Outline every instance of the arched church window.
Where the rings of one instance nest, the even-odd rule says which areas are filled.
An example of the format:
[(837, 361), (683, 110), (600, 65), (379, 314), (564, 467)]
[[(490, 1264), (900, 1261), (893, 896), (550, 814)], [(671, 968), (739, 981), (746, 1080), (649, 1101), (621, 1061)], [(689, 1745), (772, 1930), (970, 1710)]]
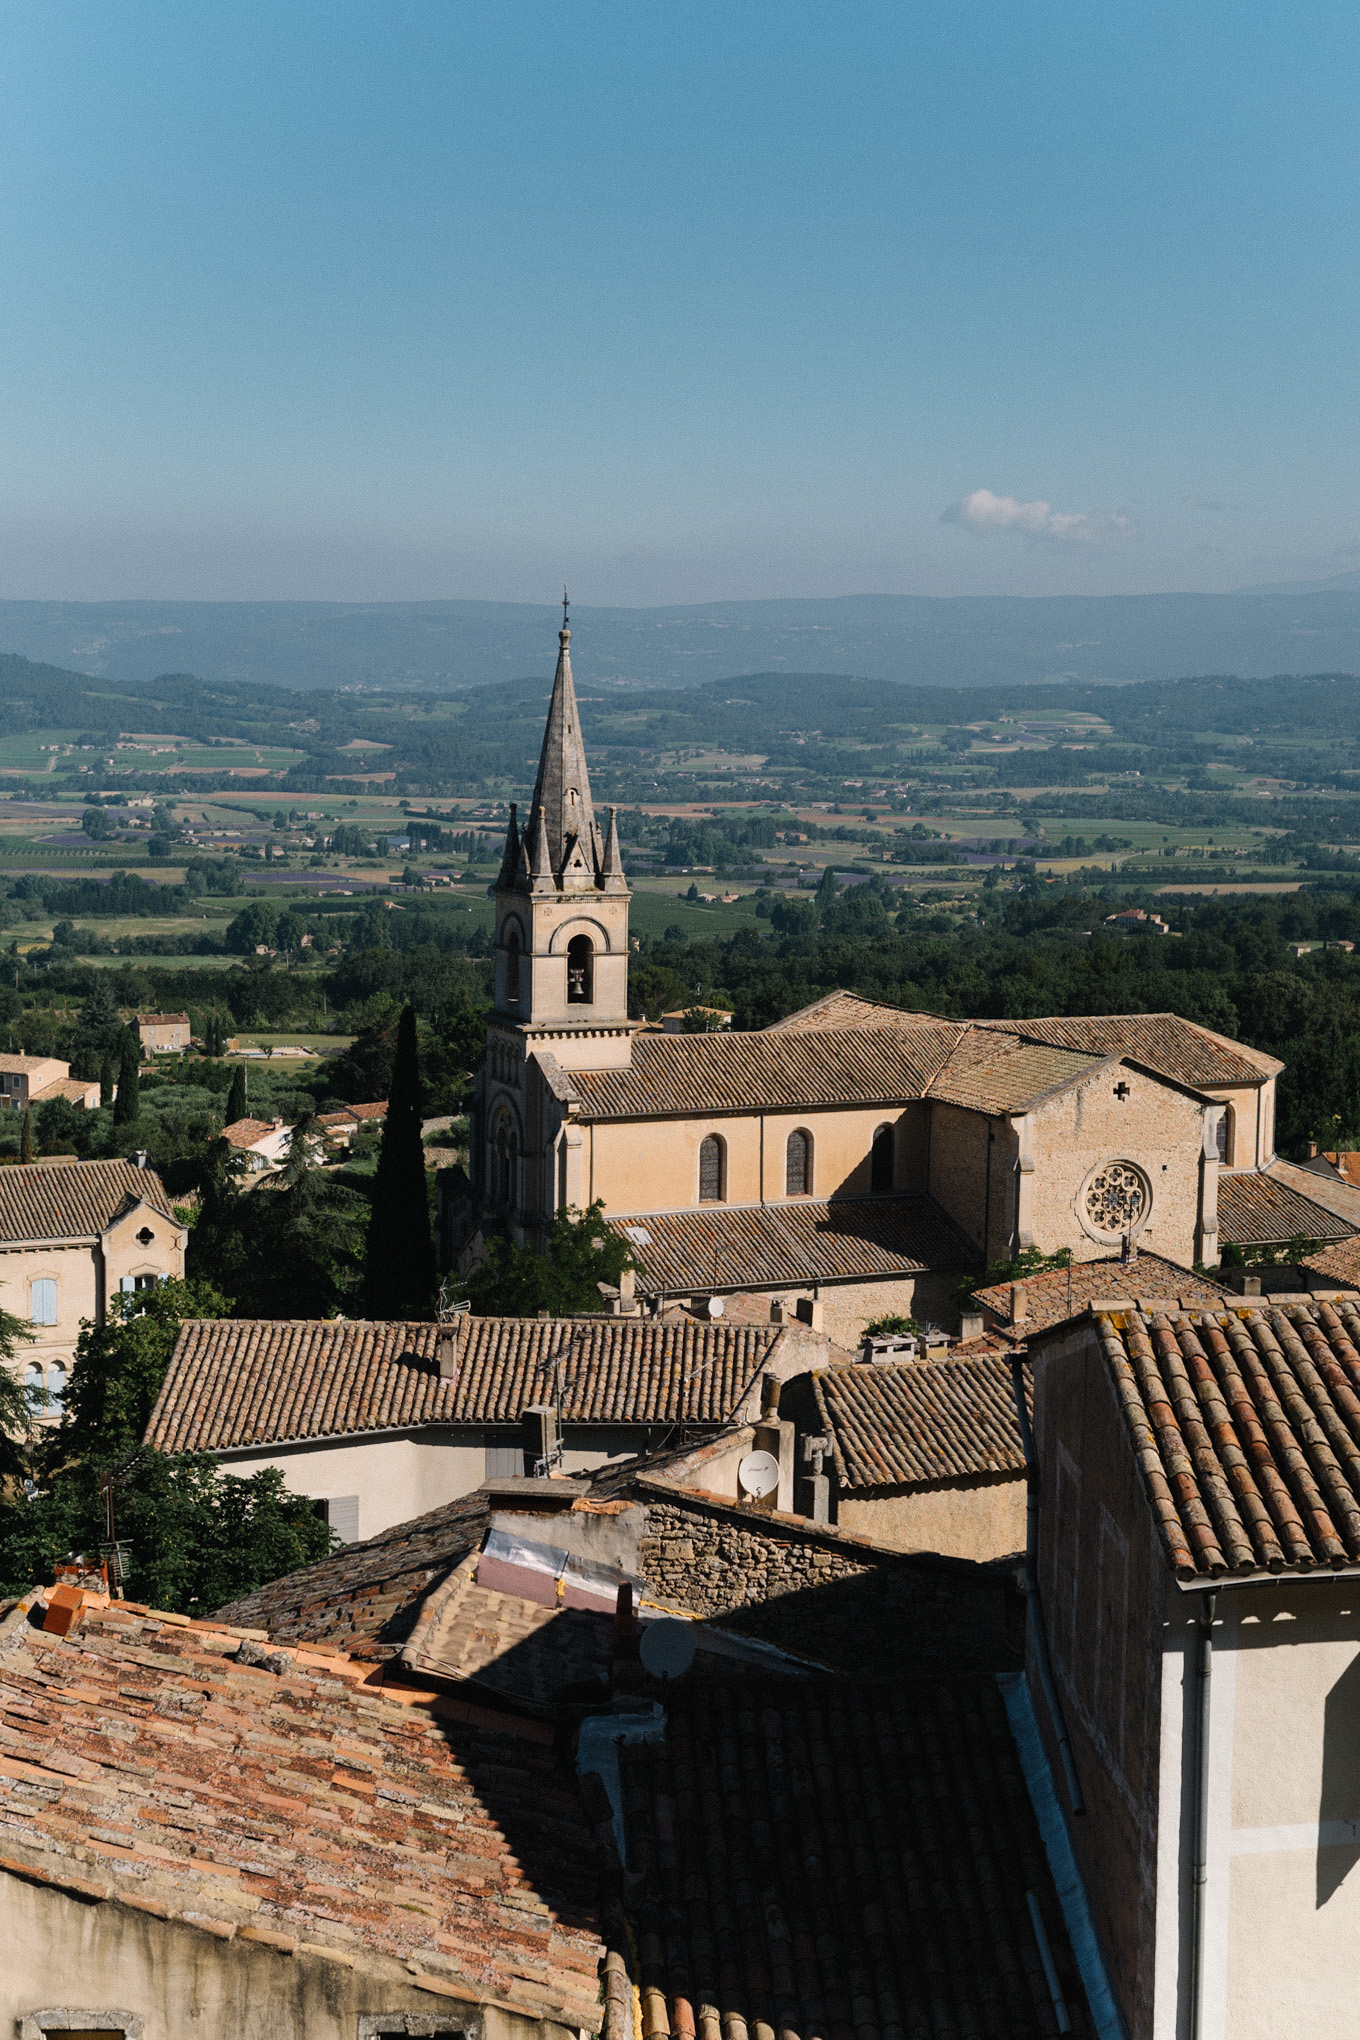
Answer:
[(786, 1145), (786, 1195), (792, 1197), (809, 1195), (812, 1187), (812, 1141), (810, 1133), (800, 1129), (790, 1133)]
[(506, 979), (506, 1003), (518, 1003), (520, 998), (520, 979), (521, 951), (518, 930), (511, 930), (507, 944)]
[(514, 1204), (517, 1149), (514, 1125), (507, 1113), (498, 1120), (493, 1136), (491, 1157), (492, 1197), (497, 1205), (507, 1207)]
[(1218, 1160), (1221, 1166), (1229, 1166), (1233, 1160), (1234, 1140), (1234, 1113), (1232, 1107), (1228, 1106), (1223, 1109), (1218, 1122), (1216, 1135)]
[(593, 1004), (593, 946), (589, 937), (582, 934), (571, 938), (567, 950), (567, 1003), (580, 1004)]
[(890, 1125), (882, 1125), (875, 1131), (872, 1142), (870, 1159), (871, 1191), (875, 1194), (890, 1193), (894, 1187), (894, 1154), (893, 1131)]
[(725, 1144), (718, 1135), (708, 1135), (701, 1142), (699, 1154), (699, 1198), (701, 1202), (723, 1201), (725, 1196)]

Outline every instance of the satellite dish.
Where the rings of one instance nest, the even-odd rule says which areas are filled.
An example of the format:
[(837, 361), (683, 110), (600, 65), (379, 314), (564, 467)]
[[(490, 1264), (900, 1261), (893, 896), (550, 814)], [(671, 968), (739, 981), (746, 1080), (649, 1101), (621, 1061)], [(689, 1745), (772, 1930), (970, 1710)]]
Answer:
[(644, 1227), (631, 1225), (623, 1228), (626, 1235), (634, 1244), (640, 1247), (646, 1247), (652, 1243), (652, 1236)]
[(710, 1319), (720, 1318), (724, 1315), (725, 1305), (722, 1297), (714, 1296), (708, 1299), (707, 1310)]
[(756, 1450), (747, 1454), (739, 1463), (738, 1472), (739, 1485), (745, 1495), (759, 1499), (776, 1492), (779, 1484), (779, 1463), (773, 1454), (763, 1450)]
[(692, 1625), (683, 1621), (666, 1618), (643, 1625), (639, 1648), (641, 1660), (646, 1670), (655, 1678), (665, 1680), (681, 1678), (691, 1667), (697, 1649)]

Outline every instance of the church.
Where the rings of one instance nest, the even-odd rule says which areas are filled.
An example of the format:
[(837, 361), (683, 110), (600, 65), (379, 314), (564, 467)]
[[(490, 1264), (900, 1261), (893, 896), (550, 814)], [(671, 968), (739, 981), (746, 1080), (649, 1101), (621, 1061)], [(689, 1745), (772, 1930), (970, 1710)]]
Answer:
[(1309, 1194), (1316, 1181), (1274, 1156), (1275, 1059), (1172, 1014), (957, 1022), (837, 992), (759, 1032), (673, 1034), (629, 1015), (629, 892), (613, 810), (603, 827), (593, 808), (565, 623), (528, 822), (513, 807), (495, 894), (495, 1002), (473, 1104), (469, 1188), (445, 1235), (451, 1256), (470, 1266), (494, 1233), (541, 1245), (556, 1211), (598, 1204), (632, 1251), (637, 1295), (654, 1307), (673, 1301), (801, 1320), (853, 1347), (870, 1320), (894, 1313), (952, 1327), (960, 1279), (1032, 1248), (1091, 1261), (1148, 1250), (1183, 1266), (1218, 1264), (1222, 1243), (1330, 1242), (1360, 1232), (1360, 1216)]

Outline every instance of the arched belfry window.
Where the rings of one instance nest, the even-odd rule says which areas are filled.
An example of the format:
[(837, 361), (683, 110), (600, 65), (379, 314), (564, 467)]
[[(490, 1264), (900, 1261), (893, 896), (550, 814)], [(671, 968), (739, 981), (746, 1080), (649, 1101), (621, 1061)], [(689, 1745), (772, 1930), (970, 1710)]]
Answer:
[(573, 1004), (593, 1004), (593, 946), (589, 937), (582, 934), (571, 938), (567, 948), (567, 1001)]
[(1230, 1166), (1233, 1160), (1234, 1142), (1234, 1123), (1235, 1115), (1231, 1106), (1224, 1106), (1218, 1122), (1216, 1135), (1218, 1160), (1221, 1166)]
[(492, 1137), (490, 1163), (492, 1200), (500, 1207), (510, 1207), (515, 1203), (517, 1146), (514, 1122), (508, 1113), (503, 1113), (498, 1120)]
[(890, 1125), (882, 1125), (874, 1133), (871, 1149), (871, 1191), (876, 1194), (892, 1192), (894, 1185), (894, 1156), (893, 1131)]
[(518, 930), (511, 929), (506, 946), (506, 1003), (519, 1003), (520, 997), (521, 948)]
[(812, 1138), (809, 1132), (799, 1129), (790, 1133), (786, 1145), (786, 1196), (795, 1197), (810, 1195), (812, 1188)]
[(701, 1202), (723, 1201), (726, 1193), (725, 1174), (725, 1144), (719, 1135), (708, 1135), (701, 1142), (699, 1154), (699, 1198)]

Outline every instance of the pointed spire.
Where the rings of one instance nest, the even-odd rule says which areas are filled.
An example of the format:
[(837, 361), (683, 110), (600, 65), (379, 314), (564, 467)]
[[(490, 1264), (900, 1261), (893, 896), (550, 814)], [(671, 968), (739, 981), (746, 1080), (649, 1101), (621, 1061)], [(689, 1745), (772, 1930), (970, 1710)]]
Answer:
[(550, 873), (561, 874), (573, 842), (579, 842), (595, 876), (596, 828), (570, 660), (570, 631), (567, 624), (567, 596), (564, 588), (564, 623), (559, 635), (559, 654), (533, 799), (536, 830), (540, 814), (546, 834)]
[(530, 833), (529, 856), (529, 869), (530, 889), (535, 892), (555, 890), (555, 882), (550, 859), (549, 847), (543, 807), (539, 804), (536, 808)]
[(517, 819), (517, 805), (511, 802), (507, 834), (501, 866), (496, 882), (496, 890), (509, 890), (514, 884), (521, 853), (520, 835)]
[(620, 842), (617, 823), (617, 808), (610, 806), (608, 834), (601, 863), (601, 888), (607, 892), (622, 892), (628, 890), (622, 864)]

